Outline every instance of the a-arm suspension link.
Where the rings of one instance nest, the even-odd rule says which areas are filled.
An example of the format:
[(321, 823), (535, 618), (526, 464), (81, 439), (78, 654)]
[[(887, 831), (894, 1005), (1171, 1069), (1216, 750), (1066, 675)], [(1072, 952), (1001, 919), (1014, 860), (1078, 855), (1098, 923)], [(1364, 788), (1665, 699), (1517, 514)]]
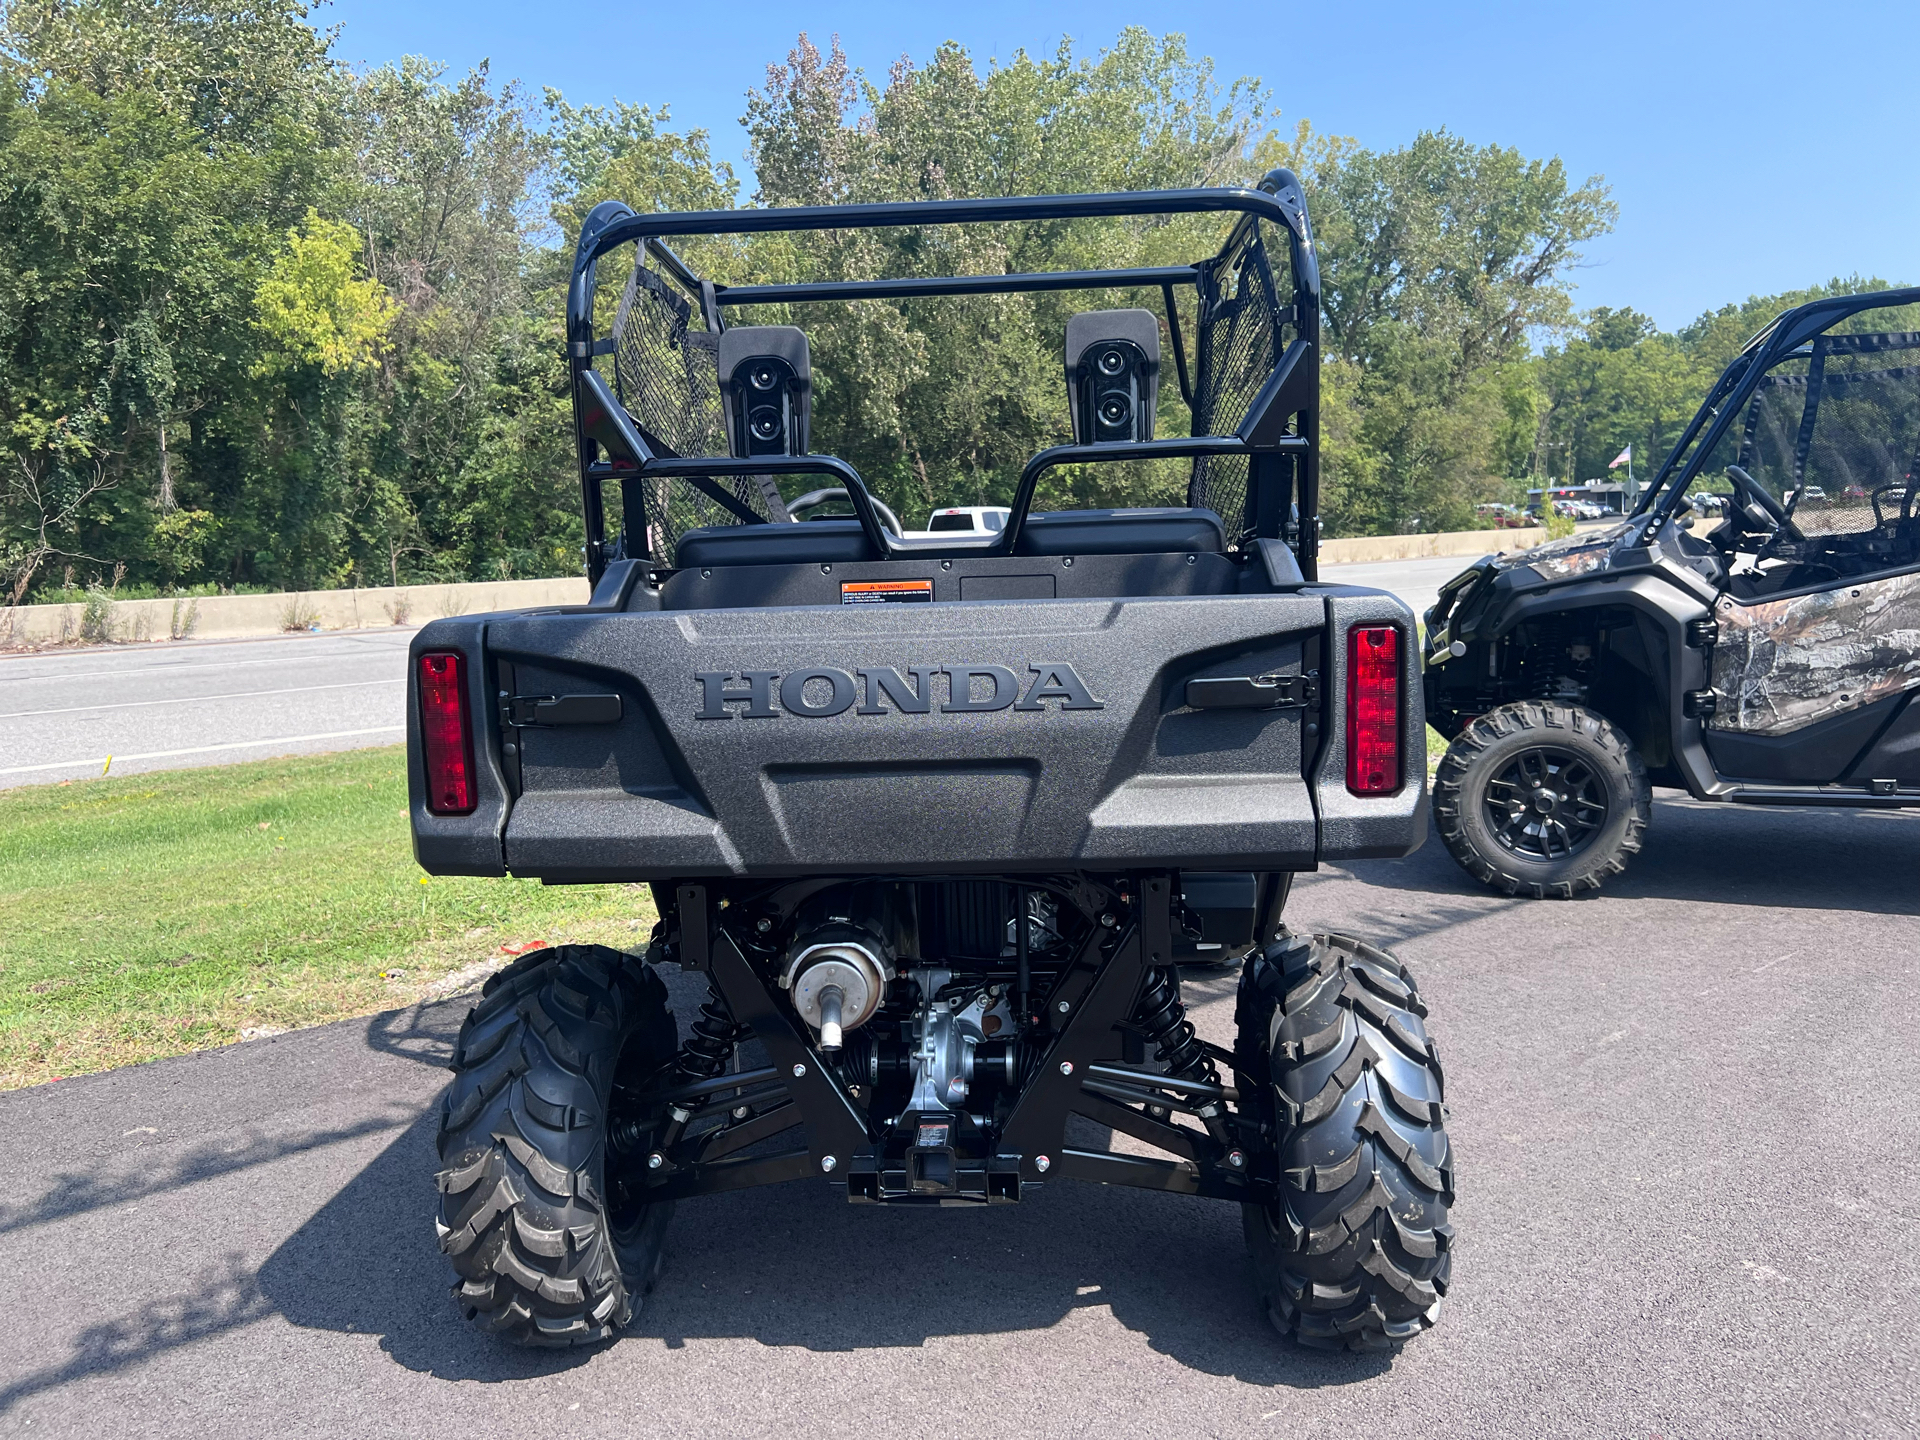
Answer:
[[(1149, 970), (1136, 1012), (1136, 1022), (1171, 1076), (1218, 1086), (1220, 1082), (1217, 1068), (1187, 1017), (1180, 993), (1177, 966), (1169, 963)], [(1231, 1134), (1224, 1108), (1219, 1099), (1208, 1099), (1193, 1111), (1206, 1126), (1210, 1135), (1223, 1146), (1229, 1144)]]

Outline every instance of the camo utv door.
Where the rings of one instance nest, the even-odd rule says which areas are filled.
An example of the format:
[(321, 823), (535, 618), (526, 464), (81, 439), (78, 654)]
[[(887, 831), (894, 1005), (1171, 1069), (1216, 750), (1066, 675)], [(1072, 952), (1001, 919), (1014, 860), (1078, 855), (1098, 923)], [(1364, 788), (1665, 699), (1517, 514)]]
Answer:
[[(1706, 723), (1706, 744), (1722, 776), (1789, 784), (1920, 783), (1920, 525), (1913, 482), (1920, 455), (1920, 331), (1824, 334), (1770, 371), (1753, 394), (1742, 425), (1728, 432), (1716, 474), (1735, 466), (1776, 502), (1786, 521), (1754, 556), (1737, 561), (1716, 605), (1718, 639), (1712, 654), (1713, 711)], [(1885, 311), (1856, 317), (1885, 325)]]

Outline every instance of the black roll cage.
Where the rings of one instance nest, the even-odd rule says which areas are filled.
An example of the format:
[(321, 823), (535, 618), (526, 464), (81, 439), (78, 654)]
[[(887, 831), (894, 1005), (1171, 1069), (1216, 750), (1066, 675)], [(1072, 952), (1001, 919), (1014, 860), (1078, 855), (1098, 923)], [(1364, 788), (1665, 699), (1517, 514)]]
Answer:
[[(1303, 189), (1291, 170), (1270, 171), (1255, 189), (1229, 188), (640, 214), (618, 201), (601, 202), (588, 215), (577, 244), (565, 311), (589, 582), (597, 585), (610, 560), (602, 490), (606, 478), (679, 477), (746, 521), (763, 521), (740, 508), (712, 476), (820, 474), (843, 486), (867, 541), (885, 559), (1008, 555), (1019, 541), (1042, 472), (1059, 464), (1182, 457), (1249, 456), (1244, 534), (1291, 541), (1304, 577), (1317, 578), (1320, 282)], [(683, 457), (656, 454), (592, 363), (613, 345), (594, 336), (593, 307), (599, 259), (623, 243), (640, 244), (700, 307), (709, 330), (724, 330), (723, 308), (739, 305), (1154, 286), (1163, 294), (1182, 396), (1191, 408), (1194, 398), (1181, 332), (1175, 286), (1203, 284), (1199, 265), (1056, 272), (726, 286), (702, 279), (664, 243), (666, 237), (1191, 214), (1240, 214), (1219, 253), (1228, 254), (1260, 219), (1281, 227), (1288, 236), (1293, 282), (1293, 338), (1234, 432), (1123, 443), (1061, 445), (1042, 451), (1024, 466), (1004, 529), (992, 535), (907, 539), (889, 534), (861, 475), (836, 456)], [(645, 558), (648, 532), (641, 485), (622, 484), (623, 529), (629, 558)]]
[(1728, 365), (1655, 474), (1633, 515), (1650, 517), (1633, 542), (1650, 546), (1660, 523), (1672, 517), (1689, 486), (1730, 427), (1743, 414), (1756, 388), (1774, 366), (1835, 324), (1861, 311), (1920, 303), (1920, 287), (1907, 287), (1811, 301), (1780, 314), (1757, 334)]

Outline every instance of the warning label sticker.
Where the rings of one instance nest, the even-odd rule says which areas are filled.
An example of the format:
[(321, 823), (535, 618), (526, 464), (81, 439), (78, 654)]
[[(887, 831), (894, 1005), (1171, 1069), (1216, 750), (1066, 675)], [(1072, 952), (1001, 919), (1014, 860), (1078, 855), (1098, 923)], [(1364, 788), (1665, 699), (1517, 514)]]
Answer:
[(931, 579), (866, 582), (842, 582), (842, 604), (903, 603), (918, 603), (931, 602), (933, 598), (933, 583)]

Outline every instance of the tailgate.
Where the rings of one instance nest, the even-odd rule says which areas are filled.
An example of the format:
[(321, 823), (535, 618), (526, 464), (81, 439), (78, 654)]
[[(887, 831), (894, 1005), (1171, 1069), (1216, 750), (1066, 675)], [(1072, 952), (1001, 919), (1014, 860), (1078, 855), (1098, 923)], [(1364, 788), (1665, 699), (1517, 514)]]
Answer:
[(1291, 708), (1191, 708), (1188, 679), (1301, 675), (1317, 668), (1327, 605), (1314, 594), (1113, 601), (538, 615), (497, 618), (486, 624), (486, 652), (525, 716), (545, 697), (619, 695), (618, 719), (607, 702), (547, 708), (594, 721), (513, 729), (518, 788), (502, 836), (508, 870), (560, 880), (1061, 868), (1309, 868), (1316, 860), (1316, 820), (1301, 748), (1320, 711), (1300, 706), (1303, 687), (1287, 687)]
[[(1404, 606), (1380, 593), (1315, 587), (1286, 595), (661, 612), (553, 612), (438, 621), (417, 636), (415, 652), (446, 644), (483, 657), (473, 687), (491, 701), (479, 758), (483, 802), (473, 816), (432, 816), (415, 803), (415, 848), (427, 870), (474, 872), (480, 851), (493, 852), (493, 870), (560, 881), (1025, 870), (1306, 870), (1321, 858), (1409, 852), (1426, 823), (1423, 769), (1413, 765), (1401, 795), (1356, 801), (1342, 786), (1342, 734), (1324, 732), (1338, 708), (1342, 647), (1324, 645), (1328, 626), (1390, 619), (1412, 632)], [(1232, 705), (1245, 688), (1218, 684), (1188, 693), (1188, 681), (1275, 677), (1280, 706)], [(1409, 734), (1421, 734), (1416, 686), (1408, 684)]]

